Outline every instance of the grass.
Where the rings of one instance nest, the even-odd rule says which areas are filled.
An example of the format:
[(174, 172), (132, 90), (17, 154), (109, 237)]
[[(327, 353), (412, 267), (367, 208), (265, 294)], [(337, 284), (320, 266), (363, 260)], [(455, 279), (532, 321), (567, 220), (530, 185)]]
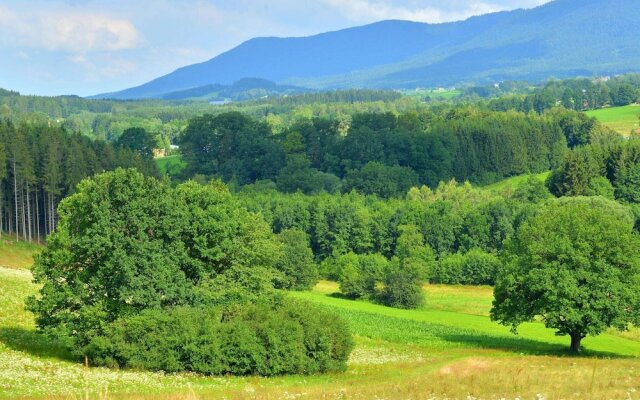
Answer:
[(33, 263), (33, 255), (41, 249), (41, 246), (23, 241), (16, 241), (15, 236), (3, 233), (0, 235), (0, 266), (11, 268), (29, 268)]
[(156, 163), (161, 174), (164, 175), (174, 176), (178, 175), (186, 168), (186, 164), (182, 158), (180, 154), (165, 157), (157, 158)]
[(86, 368), (60, 345), (36, 332), (32, 315), (24, 309), (24, 298), (37, 292), (30, 271), (13, 268), (0, 268), (0, 398), (182, 399), (397, 399), (536, 399), (542, 396), (546, 399), (639, 399), (640, 381), (640, 342), (636, 331), (624, 335), (612, 332), (585, 340), (587, 355), (572, 358), (566, 354), (567, 339), (558, 337), (539, 323), (526, 324), (518, 337), (512, 335), (508, 329), (490, 321), (488, 317), (493, 291), (490, 287), (424, 286), (428, 304), (421, 310), (397, 310), (361, 301), (349, 301), (332, 296), (337, 290), (336, 283), (322, 282), (311, 292), (298, 292), (290, 295), (333, 309), (347, 320), (356, 338), (357, 345), (346, 373), (315, 376), (289, 376), (277, 378), (202, 377), (190, 374), (167, 375), (159, 373)]
[(639, 122), (640, 114), (640, 105), (636, 104), (627, 106), (607, 108), (585, 112), (589, 117), (594, 117), (602, 123), (612, 129), (624, 136), (629, 136), (632, 131), (640, 128)]
[(514, 189), (523, 183), (532, 176), (541, 181), (545, 181), (551, 173), (549, 171), (544, 173), (534, 174), (526, 174), (515, 176), (483, 187), (494, 192), (501, 192), (508, 189)]

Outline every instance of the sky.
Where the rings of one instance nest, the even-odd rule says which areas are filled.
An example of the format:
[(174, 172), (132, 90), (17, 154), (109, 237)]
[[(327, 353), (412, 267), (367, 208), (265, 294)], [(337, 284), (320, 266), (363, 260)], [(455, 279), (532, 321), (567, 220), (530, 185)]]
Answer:
[(461, 20), (476, 15), (505, 10), (536, 7), (550, 0), (50, 0), (0, 0), (0, 88), (16, 90), (24, 94), (52, 95), (73, 94), (84, 96), (120, 90), (141, 84), (186, 65), (205, 61), (255, 36), (305, 36), (390, 19), (399, 19), (433, 23)]

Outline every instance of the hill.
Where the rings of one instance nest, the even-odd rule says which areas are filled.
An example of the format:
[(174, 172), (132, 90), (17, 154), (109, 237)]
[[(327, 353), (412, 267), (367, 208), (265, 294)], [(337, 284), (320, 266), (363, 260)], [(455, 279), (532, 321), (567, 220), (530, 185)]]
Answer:
[(223, 102), (228, 101), (240, 101), (261, 99), (276, 96), (291, 95), (310, 92), (311, 90), (290, 85), (279, 85), (271, 81), (260, 79), (245, 78), (235, 82), (231, 85), (212, 84), (184, 90), (168, 93), (161, 97), (166, 100), (183, 100), (194, 99)]
[(371, 88), (406, 88), (424, 86), (443, 86), (465, 82), (488, 83), (510, 79), (542, 80), (551, 77), (609, 75), (634, 70), (640, 61), (639, 23), (640, 10), (635, 0), (557, 0), (534, 9), (488, 14), (459, 22), (430, 24), (402, 21), (385, 21), (365, 26), (300, 38), (258, 38), (250, 40), (231, 50), (203, 63), (187, 66), (138, 87), (98, 96), (123, 99), (162, 97), (168, 93), (214, 84), (227, 85), (246, 77), (261, 78), (284, 84), (316, 88), (366, 87)]

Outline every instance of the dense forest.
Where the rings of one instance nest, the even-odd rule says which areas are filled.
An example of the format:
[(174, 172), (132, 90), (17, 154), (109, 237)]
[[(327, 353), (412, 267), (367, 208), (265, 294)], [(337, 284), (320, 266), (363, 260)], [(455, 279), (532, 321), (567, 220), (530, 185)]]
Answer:
[[(0, 224), (2, 229), (26, 238), (45, 237), (55, 226), (55, 209), (58, 202), (72, 192), (82, 178), (120, 166), (137, 168), (146, 174), (157, 174), (151, 159), (153, 148), (167, 147), (169, 143), (179, 144), (187, 167), (178, 179), (196, 178), (202, 180), (220, 178), (238, 190), (249, 183), (290, 193), (300, 191), (306, 194), (358, 192), (383, 198), (403, 198), (410, 188), (425, 185), (433, 189), (441, 182), (453, 179), (483, 184), (524, 173), (542, 172), (567, 164), (563, 160), (565, 150), (607, 139), (612, 133), (583, 114), (561, 107), (541, 108), (539, 113), (492, 111), (494, 103), (510, 97), (467, 105), (443, 102), (424, 104), (395, 92), (353, 90), (306, 94), (220, 107), (191, 102), (87, 100), (72, 96), (53, 98), (26, 96), (7, 91), (0, 92), (0, 105), (5, 120), (0, 131)], [(636, 74), (604, 81), (579, 80), (551, 81), (527, 97), (544, 92), (559, 96), (568, 90), (587, 95), (601, 89), (608, 93), (627, 92), (640, 86)], [(122, 135), (136, 126), (146, 142), (141, 144)], [(532, 90), (514, 83), (504, 88), (514, 92)], [(621, 174), (609, 172), (605, 176), (615, 185)]]
[(123, 141), (112, 144), (101, 141), (95, 141), (77, 134), (68, 134), (61, 128), (44, 125), (18, 124), (7, 122), (0, 122), (0, 232), (5, 231), (27, 240), (40, 240), (55, 230), (58, 218), (57, 207), (61, 200), (74, 192), (76, 186), (82, 179), (100, 172), (112, 170), (118, 167), (127, 167), (136, 168), (148, 175), (157, 175), (157, 168), (149, 153), (140, 153), (137, 148)]
[(365, 113), (392, 113), (397, 115), (415, 112), (420, 113), (469, 106), (490, 111), (514, 111), (543, 113), (549, 109), (559, 106), (578, 111), (622, 104), (628, 104), (638, 98), (640, 82), (637, 75), (630, 74), (609, 79), (581, 79), (555, 80), (539, 84), (509, 81), (496, 85), (477, 87), (462, 87), (460, 95), (444, 98), (437, 98), (414, 96), (412, 92), (403, 93), (395, 91), (355, 90), (327, 91), (275, 96), (263, 99), (219, 105), (211, 105), (207, 101), (181, 100), (154, 100), (126, 101), (85, 99), (75, 96), (46, 97), (21, 95), (17, 92), (0, 90), (0, 116), (17, 122), (24, 121), (63, 127), (69, 132), (82, 134), (91, 138), (109, 141), (115, 140), (128, 128), (139, 127), (155, 134), (158, 148), (169, 149), (183, 133), (191, 119), (206, 114), (218, 114), (237, 111), (266, 122), (274, 132), (279, 133), (302, 120), (320, 118), (341, 121), (342, 125), (349, 124), (353, 115)]
[(526, 112), (534, 111), (541, 114), (546, 110), (559, 106), (572, 110), (579, 111), (593, 110), (609, 106), (624, 106), (637, 102), (640, 98), (640, 74), (629, 74), (623, 76), (611, 78), (607, 77), (596, 79), (581, 79), (553, 80), (539, 87), (523, 89), (523, 85), (505, 83), (503, 88), (499, 85), (492, 87), (469, 88), (466, 93), (471, 99), (475, 95), (486, 98), (495, 97), (488, 102), (488, 108), (496, 111), (515, 110)]
[(543, 172), (558, 166), (567, 147), (589, 142), (592, 135), (604, 134), (606, 130), (593, 120), (569, 111), (553, 110), (541, 116), (514, 112), (488, 112), (473, 108), (462, 107), (435, 112), (395, 114), (387, 113), (356, 114), (348, 121), (317, 118), (298, 122), (279, 133), (274, 133), (268, 124), (237, 113), (206, 115), (191, 120), (179, 142), (182, 155), (188, 166), (184, 172), (187, 177), (197, 175), (219, 178), (240, 186), (260, 181), (271, 181), (283, 192), (301, 191), (305, 193), (358, 191), (383, 197), (403, 197), (410, 188), (424, 184), (434, 188), (440, 183), (454, 178), (461, 182), (491, 183), (507, 177), (530, 172)]

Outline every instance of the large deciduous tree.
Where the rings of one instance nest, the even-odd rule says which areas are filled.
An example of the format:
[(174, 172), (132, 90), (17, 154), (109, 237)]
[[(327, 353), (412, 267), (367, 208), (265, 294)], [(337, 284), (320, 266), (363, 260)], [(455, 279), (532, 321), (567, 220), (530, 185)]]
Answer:
[(208, 288), (218, 287), (227, 275), (233, 275), (237, 286), (239, 277), (247, 280), (247, 285), (254, 285), (255, 277), (266, 278), (270, 275), (277, 260), (281, 258), (281, 247), (262, 218), (242, 208), (223, 185), (203, 186), (190, 182), (173, 189), (167, 183), (146, 177), (134, 170), (119, 169), (81, 182), (74, 194), (63, 201), (59, 208), (59, 224), (56, 231), (49, 237), (48, 246), (37, 259), (34, 268), (35, 281), (42, 284), (39, 297), (31, 299), (29, 308), (35, 313), (38, 326), (70, 340), (76, 349), (85, 345), (96, 335), (100, 335), (105, 325), (119, 318), (135, 314), (147, 309), (163, 309), (168, 307), (208, 305), (220, 300), (219, 293)]
[(153, 158), (153, 151), (157, 146), (156, 140), (153, 134), (149, 133), (143, 128), (129, 128), (124, 131), (117, 141), (117, 145), (120, 147), (127, 148), (145, 158)]
[(582, 338), (598, 335), (610, 327), (625, 330), (632, 324), (640, 324), (640, 240), (633, 230), (634, 220), (628, 209), (612, 201), (599, 197), (577, 197), (554, 200), (543, 206), (538, 213), (522, 226), (511, 245), (511, 258), (498, 278), (495, 290), (495, 298), (491, 314), (492, 319), (515, 329), (524, 322), (530, 321), (539, 316), (547, 327), (555, 329), (558, 335), (568, 335), (571, 339), (571, 350), (580, 352)]

